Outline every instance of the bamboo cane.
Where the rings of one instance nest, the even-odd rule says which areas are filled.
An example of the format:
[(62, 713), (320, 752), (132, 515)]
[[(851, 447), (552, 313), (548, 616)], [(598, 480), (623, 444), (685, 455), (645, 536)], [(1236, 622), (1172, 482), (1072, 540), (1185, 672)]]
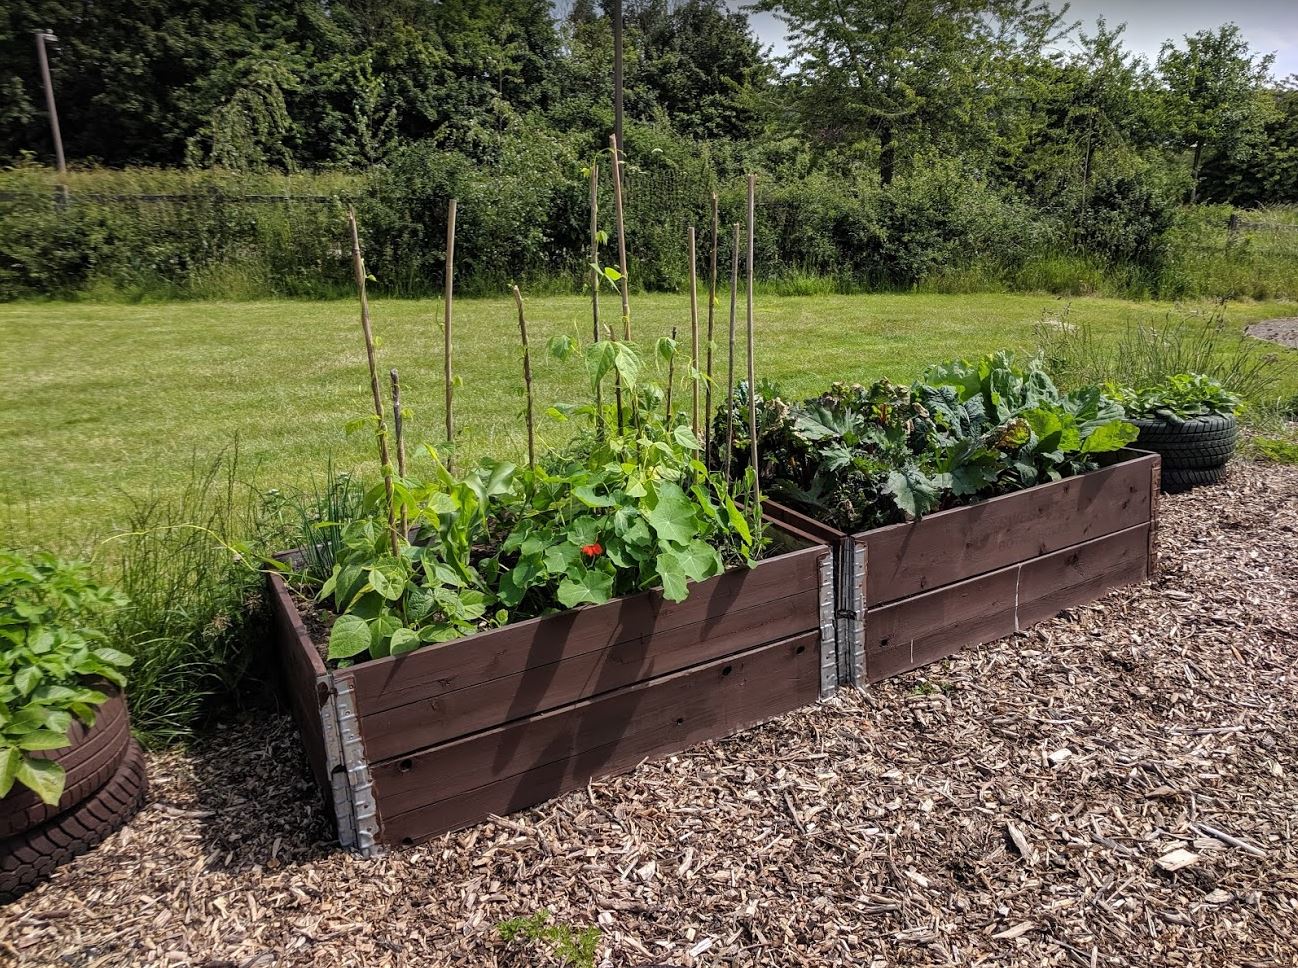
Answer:
[[(392, 367), (390, 375), (395, 445), (396, 445), (397, 471), (399, 477), (404, 480), (406, 476), (406, 455), (404, 443), (403, 418), (398, 370)], [(401, 513), (401, 535), (409, 535), (408, 510), (403, 506)]]
[(698, 377), (699, 335), (697, 297), (696, 248), (696, 231), (694, 226), (689, 226), (688, 233), (689, 277), (691, 332), (692, 406), (691, 427), (696, 438), (699, 438), (699, 381)]
[(737, 309), (737, 292), (739, 273), (740, 224), (733, 223), (733, 232), (728, 345), (727, 389), (727, 427), (725, 469), (725, 476), (728, 484), (732, 479), (732, 461), (734, 426), (734, 371), (735, 337)]
[(528, 441), (528, 457), (529, 467), (535, 470), (534, 411), (532, 374), (530, 364), (530, 353), (528, 335), (523, 302), (519, 289), (516, 284), (512, 289), (517, 308), (520, 331), (523, 349), (523, 364), (526, 393), (526, 417)]
[(761, 524), (761, 494), (757, 431), (754, 347), (754, 313), (753, 302), (755, 227), (755, 198), (756, 174), (748, 176), (747, 215), (747, 266), (746, 279), (747, 357), (749, 408), (750, 456), (754, 477), (753, 487), (755, 520), (759, 529)]
[(711, 198), (712, 208), (710, 276), (709, 281), (706, 341), (706, 368), (704, 422), (704, 464), (711, 468), (712, 387), (713, 380), (714, 316), (716, 300), (718, 248), (718, 194), (713, 192)]
[(448, 208), (445, 265), (444, 294), (444, 372), (445, 394), (445, 425), (448, 448), (446, 464), (448, 471), (452, 469), (453, 459), (454, 426), (453, 413), (453, 347), (452, 332), (453, 310), (453, 278), (457, 207), (457, 199), (451, 198)]
[[(591, 165), (590, 186), (590, 255), (592, 271), (592, 281), (591, 285), (592, 299), (593, 341), (600, 342), (600, 321), (599, 292), (601, 284), (599, 264), (598, 195), (599, 173), (598, 162)], [(596, 384), (595, 391), (596, 423), (597, 435), (602, 439), (604, 430), (604, 415), (602, 403), (602, 385)]]
[(619, 271), (621, 277), (619, 283), (621, 298), (623, 329), (623, 339), (629, 342), (631, 337), (625, 229), (620, 155), (616, 136), (611, 136), (612, 166), (618, 239)]
[(399, 548), (394, 509), (394, 492), (384, 413), (366, 290), (366, 272), (360, 246), (357, 222), (354, 209), (349, 209), (348, 216), (352, 247), (353, 265), (360, 304), (362, 331), (367, 354), (374, 409), (377, 420), (376, 436), (385, 488), (387, 518), (392, 554), (399, 555)]
[(672, 327), (671, 337), (673, 345), (673, 351), (669, 361), (665, 408), (666, 418), (669, 428), (672, 423), (672, 400), (674, 380), (675, 345), (677, 334), (677, 327)]

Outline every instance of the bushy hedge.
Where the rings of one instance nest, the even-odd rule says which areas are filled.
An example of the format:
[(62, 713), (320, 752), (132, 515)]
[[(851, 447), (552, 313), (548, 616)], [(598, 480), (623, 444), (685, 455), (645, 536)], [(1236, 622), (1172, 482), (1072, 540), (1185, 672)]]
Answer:
[[(365, 175), (315, 174), (241, 176), (211, 171), (86, 171), (71, 175), (68, 200), (61, 200), (48, 170), (25, 165), (0, 173), (0, 299), (86, 293), (129, 297), (329, 297), (350, 292), (351, 272), (344, 213), (349, 203), (356, 206), (376, 293), (413, 296), (437, 293), (442, 285), (447, 201), (458, 197), (457, 288), (464, 294), (498, 294), (517, 281), (537, 291), (579, 291), (589, 267), (588, 165), (600, 146), (540, 125), (520, 124), (494, 136), (488, 163), (426, 143), (411, 145)], [(1141, 170), (1096, 179), (1083, 199), (1063, 196), (1038, 200), (1011, 188), (997, 188), (953, 159), (934, 157), (881, 188), (873, 171), (834, 176), (786, 159), (743, 159), (637, 125), (628, 134), (626, 201), (633, 288), (680, 291), (687, 283), (685, 227), (697, 225), (701, 270), (707, 263), (711, 192), (719, 193), (722, 279), (729, 274), (731, 223), (746, 221), (745, 167), (759, 169), (756, 262), (760, 281), (783, 291), (1042, 289), (1063, 293), (1107, 292), (1124, 295), (1217, 295), (1214, 285), (1249, 294), (1280, 294), (1284, 286), (1250, 269), (1250, 252), (1226, 245), (1223, 214), (1212, 212), (1213, 235), (1199, 212), (1180, 213), (1170, 192)], [(603, 151), (599, 224), (609, 237), (602, 261), (616, 262), (610, 165)], [(184, 196), (181, 200), (130, 200), (140, 195)]]

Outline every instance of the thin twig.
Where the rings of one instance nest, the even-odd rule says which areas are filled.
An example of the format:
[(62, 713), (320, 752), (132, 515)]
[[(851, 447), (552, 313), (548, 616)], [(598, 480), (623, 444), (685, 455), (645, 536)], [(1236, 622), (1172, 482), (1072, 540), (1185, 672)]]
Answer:
[(672, 400), (674, 381), (674, 372), (675, 346), (677, 335), (677, 328), (673, 325), (671, 333), (671, 338), (673, 346), (672, 350), (672, 354), (669, 360), (665, 406), (666, 421), (669, 426), (672, 424)]
[(696, 251), (696, 228), (691, 225), (688, 230), (689, 284), (691, 331), (691, 365), (692, 407), (691, 426), (696, 439), (699, 435), (699, 382), (698, 373), (699, 339), (697, 296)]
[(512, 289), (517, 308), (519, 325), (523, 349), (523, 364), (526, 394), (526, 415), (529, 467), (535, 470), (534, 411), (532, 375), (531, 371), (529, 342), (523, 302), (519, 288), (516, 284)]
[(727, 395), (727, 426), (725, 468), (725, 475), (728, 485), (732, 479), (732, 461), (734, 430), (734, 364), (737, 308), (737, 292), (739, 272), (740, 223), (733, 223), (732, 262), (728, 342)]
[(448, 448), (446, 467), (450, 471), (453, 461), (454, 424), (453, 417), (453, 382), (452, 345), (454, 248), (456, 231), (457, 199), (452, 198), (449, 202), (447, 224), (444, 290), (444, 372), (445, 394), (445, 425)]
[(713, 379), (714, 318), (715, 312), (718, 264), (718, 195), (714, 191), (711, 196), (712, 212), (711, 235), (711, 249), (706, 340), (706, 367), (704, 429), (704, 459), (707, 466), (711, 467), (712, 389)]
[(358, 227), (354, 209), (348, 209), (348, 220), (352, 244), (353, 266), (360, 304), (362, 329), (370, 374), (373, 403), (377, 421), (376, 436), (385, 488), (388, 527), (392, 554), (399, 555), (399, 547), (394, 508), (394, 492), (384, 413), (366, 290), (366, 272), (359, 240)]
[(615, 207), (618, 237), (619, 272), (621, 277), (619, 281), (622, 308), (623, 338), (628, 343), (631, 339), (630, 315), (623, 196), (621, 177), (621, 164), (616, 136), (610, 136), (614, 189)]
[[(398, 477), (404, 480), (406, 476), (406, 455), (404, 442), (403, 417), (398, 370), (393, 367), (390, 372), (393, 417)], [(404, 504), (401, 511), (401, 535), (408, 535), (409, 531), (408, 512)]]
[[(597, 162), (592, 164), (590, 178), (590, 251), (592, 278), (592, 306), (593, 342), (600, 342), (600, 321), (599, 292), (601, 284), (601, 276), (599, 268), (598, 192), (599, 178), (599, 167)], [(604, 429), (604, 415), (602, 401), (602, 386), (598, 383), (595, 387), (596, 426), (597, 435), (602, 438)]]
[(749, 410), (750, 456), (754, 477), (753, 489), (755, 521), (759, 530), (761, 523), (761, 493), (757, 435), (754, 330), (753, 286), (754, 281), (755, 213), (755, 197), (756, 175), (748, 175), (747, 215), (747, 263), (746, 286), (747, 330), (747, 361)]

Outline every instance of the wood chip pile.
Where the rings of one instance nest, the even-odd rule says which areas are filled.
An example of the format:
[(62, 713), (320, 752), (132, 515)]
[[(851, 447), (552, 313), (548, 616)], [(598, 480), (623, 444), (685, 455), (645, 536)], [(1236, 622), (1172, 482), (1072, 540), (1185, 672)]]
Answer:
[(670, 759), (533, 810), (370, 862), (333, 849), (290, 723), (269, 715), (227, 727), (193, 751), (151, 756), (152, 802), (127, 829), (0, 914), (0, 960), (25, 965), (379, 966), (560, 964), (549, 943), (501, 942), (498, 923), (548, 908), (552, 924), (600, 927), (596, 965), (744, 965), (1297, 965), (1298, 947), (1298, 469), (1238, 463), (1224, 486), (1162, 500), (1161, 577), (1014, 637)]

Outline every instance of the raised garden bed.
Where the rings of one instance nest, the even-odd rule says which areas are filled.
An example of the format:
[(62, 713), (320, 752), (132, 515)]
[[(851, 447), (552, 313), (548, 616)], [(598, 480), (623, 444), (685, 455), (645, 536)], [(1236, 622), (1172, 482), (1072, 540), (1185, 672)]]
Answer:
[(340, 842), (368, 856), (385, 846), (406, 846), (582, 787), (591, 779), (630, 769), (643, 760), (723, 736), (812, 702), (836, 689), (833, 570), (830, 548), (793, 527), (772, 525), (780, 551), (751, 569), (736, 569), (690, 586), (689, 599), (673, 604), (655, 590), (520, 623), (339, 670), (327, 669), (288, 587), (277, 573), (268, 576), (275, 637), (290, 703), (316, 780), (335, 814)]
[(1090, 602), (1111, 589), (1150, 577), (1155, 566), (1154, 539), (1161, 457), (1136, 450), (1122, 450), (1109, 467), (926, 516), (919, 520), (849, 535), (775, 502), (767, 502), (767, 513), (826, 542), (835, 550), (836, 606), (840, 684), (874, 682), (947, 657), (966, 645), (989, 641), (1017, 632), (1066, 608)]

